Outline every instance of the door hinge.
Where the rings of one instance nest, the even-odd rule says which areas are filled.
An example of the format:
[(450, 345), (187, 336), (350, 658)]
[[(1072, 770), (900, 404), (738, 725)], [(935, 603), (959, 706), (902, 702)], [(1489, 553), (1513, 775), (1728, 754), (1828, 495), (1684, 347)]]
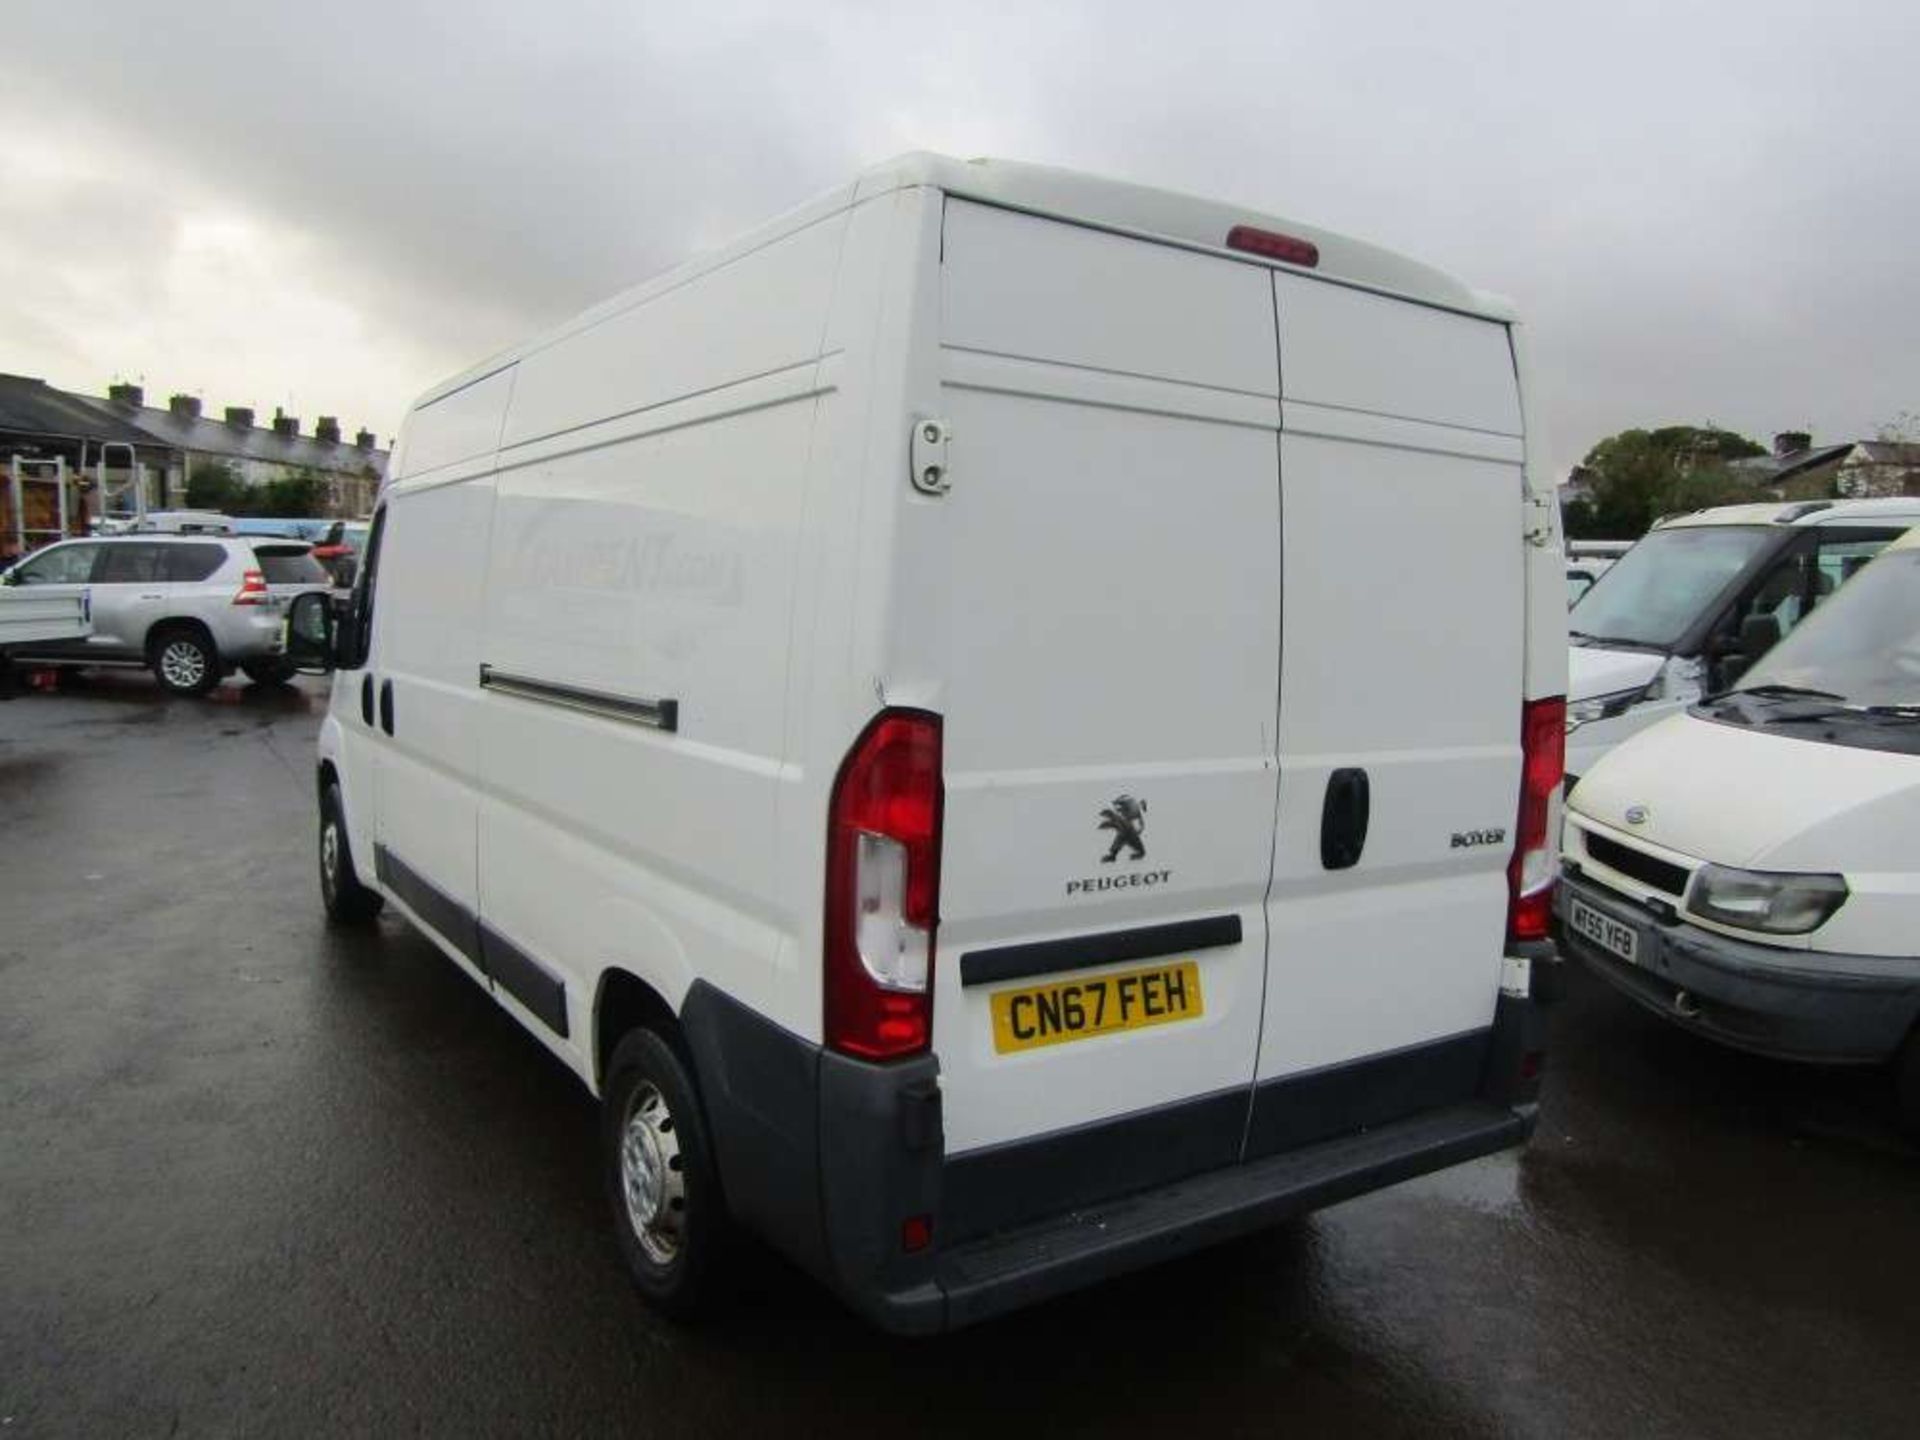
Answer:
[(910, 480), (915, 490), (928, 495), (945, 495), (950, 487), (949, 457), (950, 426), (944, 420), (936, 418), (921, 418), (914, 423), (910, 448)]
[(1525, 494), (1523, 502), (1523, 538), (1528, 545), (1544, 547), (1554, 544), (1558, 527), (1557, 501), (1553, 498), (1529, 492)]

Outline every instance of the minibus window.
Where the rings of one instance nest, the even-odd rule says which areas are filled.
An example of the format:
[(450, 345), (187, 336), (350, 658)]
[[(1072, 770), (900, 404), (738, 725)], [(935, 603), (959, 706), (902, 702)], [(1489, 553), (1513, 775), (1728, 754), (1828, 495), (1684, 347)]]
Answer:
[(1609, 640), (1665, 648), (1676, 644), (1720, 596), (1780, 535), (1779, 529), (1760, 526), (1694, 526), (1655, 531), (1641, 541), (1607, 572), (1605, 585), (1595, 585), (1571, 610), (1568, 626), (1577, 635), (1602, 644)]
[(1902, 550), (1880, 558), (1847, 584), (1843, 597), (1825, 606), (1776, 648), (1739, 683), (1740, 691), (1771, 685), (1821, 691), (1841, 697), (1848, 706), (1920, 707), (1920, 550)]

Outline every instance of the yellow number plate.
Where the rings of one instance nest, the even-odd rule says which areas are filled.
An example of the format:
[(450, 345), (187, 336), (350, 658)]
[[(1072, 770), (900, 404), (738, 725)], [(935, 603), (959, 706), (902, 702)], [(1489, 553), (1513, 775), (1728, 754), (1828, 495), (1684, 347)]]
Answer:
[(990, 996), (995, 1050), (1004, 1053), (1058, 1044), (1098, 1035), (1198, 1018), (1205, 1013), (1197, 964), (1189, 960), (1169, 965), (998, 992)]

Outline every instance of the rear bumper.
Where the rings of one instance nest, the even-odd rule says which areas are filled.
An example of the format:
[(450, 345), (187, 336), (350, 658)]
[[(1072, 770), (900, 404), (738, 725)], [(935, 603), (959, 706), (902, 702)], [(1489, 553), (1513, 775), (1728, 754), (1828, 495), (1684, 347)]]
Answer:
[[(1493, 1028), (1238, 1094), (1230, 1125), (1213, 1126), (1231, 1097), (1204, 1097), (1165, 1115), (1132, 1116), (1018, 1146), (1027, 1155), (945, 1156), (937, 1062), (930, 1056), (890, 1065), (863, 1064), (830, 1054), (781, 1030), (702, 982), (693, 987), (680, 1017), (693, 1054), (725, 1190), (733, 1212), (886, 1331), (924, 1335), (962, 1326), (1223, 1241), (1329, 1204), (1521, 1143), (1533, 1130), (1536, 1081), (1526, 1058), (1541, 1048), (1539, 1010), (1528, 1000), (1502, 996)], [(931, 1219), (934, 1244), (911, 1254), (901, 1246), (905, 1219)], [(1113, 1158), (1144, 1153), (1171, 1158), (1158, 1176)], [(1106, 1145), (1103, 1128), (1144, 1144)], [(1231, 1132), (1226, 1145), (1208, 1147), (1214, 1127)]]
[(271, 606), (229, 606), (226, 611), (214, 613), (207, 618), (217, 648), (223, 660), (234, 663), (271, 657), (282, 653), (284, 640), (285, 608), (278, 604)]
[(867, 1312), (889, 1329), (925, 1331), (961, 1326), (1252, 1232), (1309, 1211), (1524, 1142), (1535, 1124), (1533, 1106), (1511, 1109), (1479, 1101), (1414, 1116), (1395, 1123), (1220, 1170), (964, 1244), (940, 1257), (934, 1294), (883, 1298), (883, 1308)]
[(1563, 879), (1560, 910), (1576, 897), (1637, 933), (1637, 962), (1628, 964), (1563, 925), (1563, 942), (1589, 968), (1639, 1004), (1679, 1026), (1727, 1045), (1772, 1057), (1835, 1064), (1878, 1063), (1893, 1057), (1920, 1013), (1920, 959), (1902, 960), (1791, 950), (1740, 942), (1686, 923), (1665, 924), (1625, 898), (1585, 878), (1569, 875)]

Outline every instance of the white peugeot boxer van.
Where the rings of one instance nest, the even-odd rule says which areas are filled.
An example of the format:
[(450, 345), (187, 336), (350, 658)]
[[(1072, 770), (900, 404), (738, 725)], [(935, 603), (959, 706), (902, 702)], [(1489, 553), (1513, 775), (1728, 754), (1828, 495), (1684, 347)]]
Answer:
[(1567, 620), (1571, 639), (1567, 771), (1576, 780), (1619, 741), (1684, 710), (1703, 695), (1727, 688), (1830, 594), (1909, 527), (1920, 523), (1920, 498), (1894, 498), (1754, 504), (1717, 507), (1665, 518), (1580, 595)]
[[(605, 1102), (604, 1163), (622, 1248), (643, 1293), (670, 1310), (696, 1303), (729, 1223), (750, 1226), (887, 1328), (925, 1332), (968, 1322), (1524, 1139), (1540, 1057), (1527, 985), (1544, 948), (1557, 863), (1565, 659), (1562, 559), (1552, 487), (1529, 453), (1519, 332), (1506, 308), (1434, 271), (1357, 242), (1217, 204), (1042, 168), (911, 155), (429, 392), (406, 419), (353, 598), (327, 643), (338, 666), (318, 757), (322, 883), (334, 916), (364, 919), (384, 901), (421, 929)], [(310, 649), (318, 601), (295, 619)]]
[(1569, 877), (1563, 897), (1568, 943), (1593, 969), (1642, 1005), (1686, 1028), (1735, 1047), (1786, 1058), (1843, 1064), (1894, 1063), (1906, 1122), (1920, 1131), (1920, 533), (1897, 541), (1732, 690), (1710, 698), (1617, 748), (1584, 777), (1571, 795), (1565, 839)]

